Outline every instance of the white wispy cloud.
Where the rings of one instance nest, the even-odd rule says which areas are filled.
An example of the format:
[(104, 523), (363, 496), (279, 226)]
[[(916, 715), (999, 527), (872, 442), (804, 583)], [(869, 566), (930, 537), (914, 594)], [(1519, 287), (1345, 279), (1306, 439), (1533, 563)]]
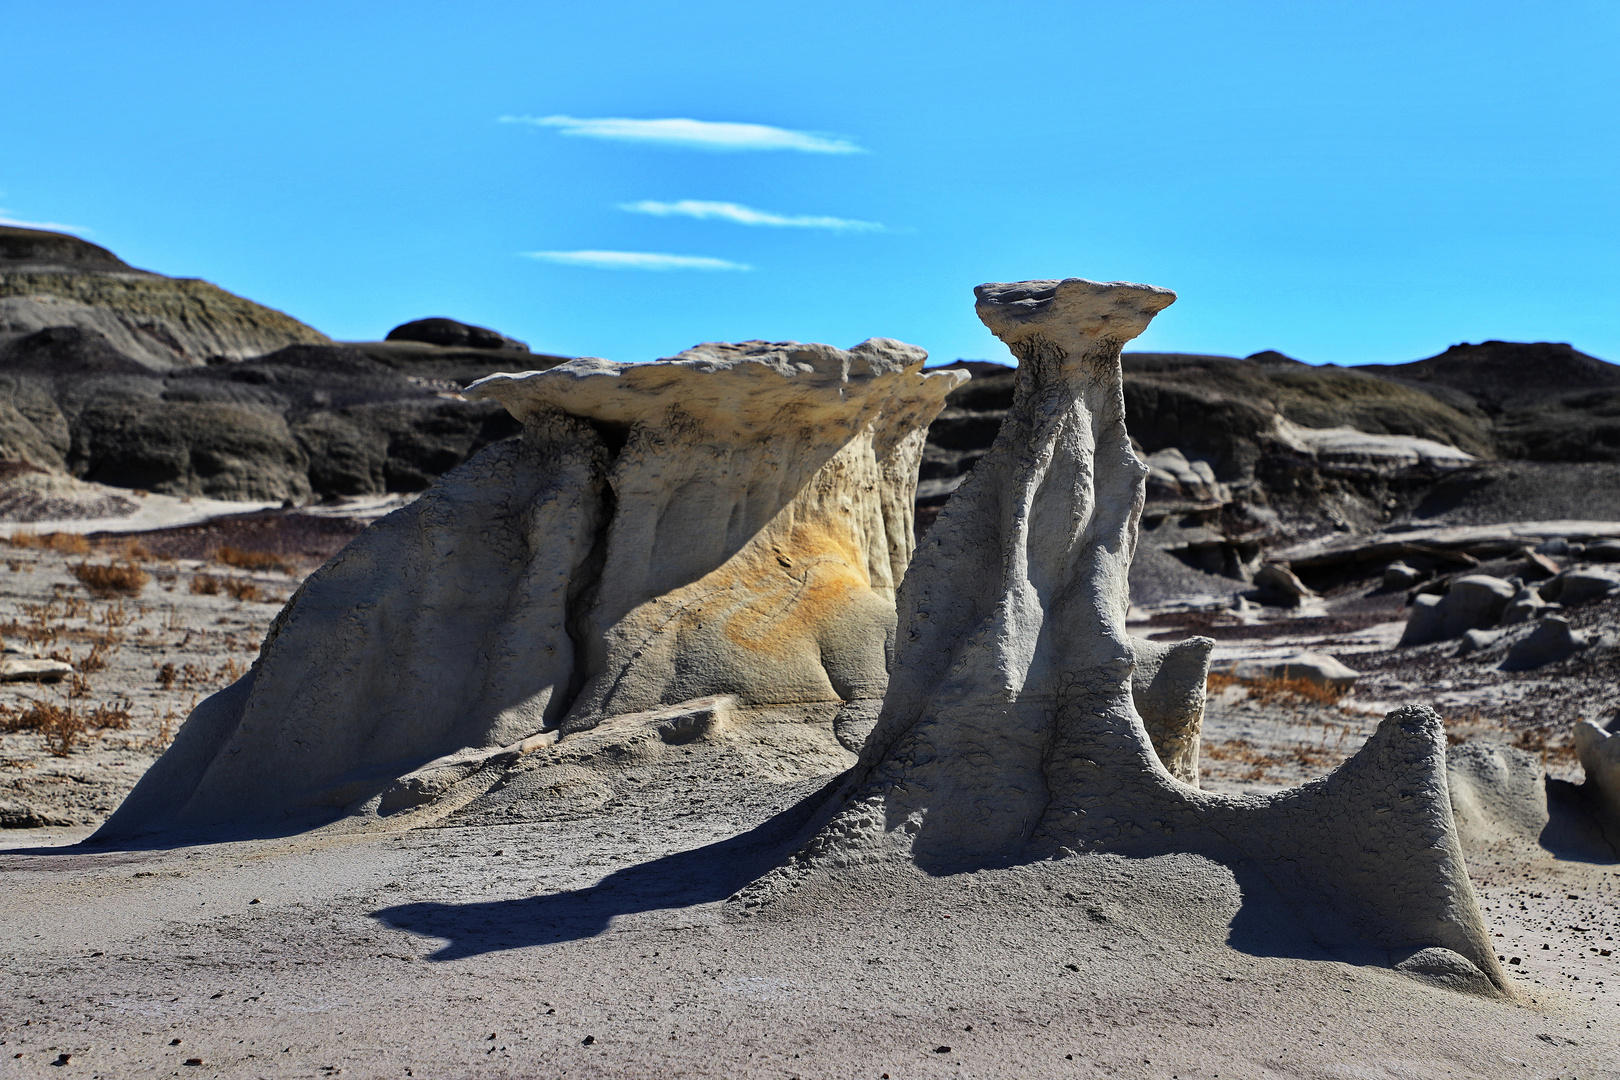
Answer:
[(798, 131), (760, 124), (704, 121), (684, 118), (647, 119), (615, 118), (578, 118), (561, 115), (543, 117), (503, 116), (501, 122), (556, 128), (564, 135), (619, 141), (649, 143), (724, 151), (794, 151), (825, 154), (847, 154), (865, 152), (852, 141), (841, 137)]
[(720, 220), (750, 226), (823, 229), (838, 231), (881, 231), (884, 227), (878, 223), (828, 216), (806, 215), (785, 215), (753, 208), (738, 203), (694, 200), (682, 200), (671, 202), (644, 200), (635, 202), (619, 204), (619, 208), (629, 212), (664, 217), (684, 217), (702, 220)]
[(668, 271), (677, 270), (722, 271), (749, 271), (754, 268), (745, 264), (712, 257), (625, 251), (580, 250), (576, 251), (540, 251), (519, 253), (526, 257), (555, 264), (599, 269)]
[(11, 211), (0, 208), (0, 225), (23, 228), (72, 233), (90, 233), (94, 230), (85, 227), (53, 222), (41, 222), (21, 220), (10, 216)]

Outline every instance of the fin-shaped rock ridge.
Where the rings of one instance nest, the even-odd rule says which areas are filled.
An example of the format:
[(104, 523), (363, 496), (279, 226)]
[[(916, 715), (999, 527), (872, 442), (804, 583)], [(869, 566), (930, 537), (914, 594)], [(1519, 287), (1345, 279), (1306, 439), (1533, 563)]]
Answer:
[[(899, 860), (935, 874), (1100, 852), (1133, 856), (1194, 853), (1227, 865), (1242, 879), (1276, 895), (1321, 946), (1347, 959), (1398, 965), (1427, 950), (1445, 950), (1481, 973), (1474, 985), (1506, 993), (1506, 985), (1465, 870), (1449, 802), (1442, 721), (1431, 709), (1410, 706), (1390, 714), (1362, 750), (1336, 772), (1298, 788), (1263, 797), (1206, 793), (1176, 778), (1190, 743), (1196, 768), (1196, 730), (1151, 735), (1132, 696), (1143, 696), (1137, 646), (1126, 634), (1127, 578), (1143, 505), (1146, 468), (1132, 451), (1125, 427), (1119, 352), (1175, 294), (1145, 285), (1068, 279), (979, 286), (977, 314), (1019, 359), (1015, 400), (997, 439), (929, 531), (901, 587), (894, 664), (880, 716), (838, 808), (795, 858), (739, 895), (743, 904), (767, 904), (807, 876)], [(1182, 683), (1203, 679), (1209, 652), (1179, 662)], [(1194, 723), (1202, 701), (1164, 711)], [(1160, 695), (1191, 702), (1191, 692)]]
[[(927, 426), (963, 375), (923, 372), (923, 349), (875, 338), (850, 350), (790, 342), (705, 345), (667, 361), (630, 365), (587, 357), (541, 372), (490, 376), (468, 391), (500, 402), (526, 425), (521, 438), (493, 445), (447, 475), (418, 501), (377, 522), (310, 578), (277, 619), (251, 672), (204, 703), (94, 839), (109, 842), (158, 831), (233, 825), (252, 831), (296, 831), (347, 814), (377, 814), (396, 804), (418, 809), (436, 788), (415, 774), (433, 763), (505, 759), (547, 747), (610, 718), (725, 694), (747, 708), (874, 706), (885, 686), (896, 586), (912, 553), (912, 501)], [(474, 797), (455, 768), (458, 802)]]

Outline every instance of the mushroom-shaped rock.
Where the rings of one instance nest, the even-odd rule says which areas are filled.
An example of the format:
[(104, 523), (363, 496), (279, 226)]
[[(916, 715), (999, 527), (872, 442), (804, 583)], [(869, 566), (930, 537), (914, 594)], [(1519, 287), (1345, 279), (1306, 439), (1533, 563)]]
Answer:
[(492, 446), (447, 475), (417, 502), (377, 522), (310, 578), (277, 619), (250, 674), (196, 709), (170, 748), (97, 835), (106, 841), (169, 828), (238, 824), (250, 830), (294, 831), (346, 813), (377, 813), (453, 782), (465, 803), (469, 775), (496, 777), (502, 748), (521, 754), (608, 718), (729, 694), (740, 706), (823, 707), (882, 696), (896, 585), (912, 552), (911, 503), (925, 430), (962, 373), (924, 373), (922, 349), (876, 338), (850, 350), (793, 343), (704, 346), (666, 362), (635, 365), (585, 358), (539, 373), (491, 376), (469, 393), (498, 400), (526, 423), (522, 437)]
[(878, 338), (847, 352), (823, 345), (750, 343), (702, 345), (661, 363), (636, 365), (589, 359), (519, 376), (493, 375), (472, 385), (468, 396), (494, 398), (524, 421), (561, 413), (584, 418), (624, 438), (607, 478), (616, 499), (593, 599), (583, 610), (583, 687), (562, 726), (566, 732), (590, 727), (600, 718), (717, 693), (736, 693), (746, 706), (881, 698), (887, 679), (885, 646), (894, 626), (894, 591), (911, 556), (914, 483), (926, 428), (964, 372), (921, 373), (923, 350)]
[[(1340, 955), (1396, 965), (1429, 948), (1457, 953), (1454, 976), (1472, 964), (1486, 989), (1506, 986), (1466, 874), (1446, 790), (1444, 729), (1433, 710), (1411, 706), (1391, 713), (1357, 755), (1329, 776), (1275, 795), (1236, 797), (1204, 792), (1176, 779), (1160, 760), (1133, 699), (1137, 651), (1125, 632), (1128, 568), (1136, 542), (1146, 469), (1132, 452), (1123, 420), (1120, 348), (1175, 298), (1162, 288), (1070, 279), (980, 286), (978, 314), (1020, 359), (1015, 400), (998, 437), (926, 536), (901, 588), (894, 664), (880, 719), (836, 807), (798, 856), (739, 895), (744, 905), (771, 903), (819, 874), (847, 875), (868, 864), (911, 863), (934, 875), (1045, 858), (1078, 859), (1075, 874), (1106, 873), (1088, 861), (1093, 854), (1148, 856), (1188, 853), (1221, 863), (1295, 913), (1321, 946)], [(886, 879), (894, 868), (875, 865), (870, 873)]]

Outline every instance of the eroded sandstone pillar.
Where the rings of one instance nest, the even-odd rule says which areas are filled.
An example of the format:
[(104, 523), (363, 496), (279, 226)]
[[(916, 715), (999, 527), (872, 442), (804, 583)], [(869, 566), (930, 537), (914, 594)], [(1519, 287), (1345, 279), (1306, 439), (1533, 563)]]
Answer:
[[(752, 896), (766, 898), (805, 872), (905, 859), (933, 873), (1096, 852), (1141, 856), (1191, 851), (1231, 867), (1245, 890), (1276, 895), (1321, 946), (1345, 958), (1403, 965), (1491, 992), (1506, 986), (1466, 874), (1448, 801), (1442, 726), (1432, 710), (1412, 707), (1391, 714), (1363, 749), (1333, 774), (1287, 792), (1238, 798), (1200, 791), (1166, 769), (1132, 697), (1138, 658), (1153, 659), (1126, 635), (1127, 573), (1137, 536), (1146, 469), (1131, 451), (1123, 416), (1120, 348), (1175, 298), (1166, 289), (1069, 279), (980, 286), (976, 311), (1020, 360), (1014, 403), (994, 445), (944, 509), (919, 550), (901, 588), (894, 665), (880, 717), (841, 808), (789, 867), (755, 885)], [(1164, 752), (1184, 775), (1174, 744), (1197, 736), (1177, 730), (1171, 706)], [(1202, 679), (1207, 651), (1181, 658), (1179, 680)], [(1178, 684), (1165, 697), (1190, 718), (1195, 690)]]
[(667, 361), (635, 365), (583, 358), (543, 372), (492, 376), (469, 388), (469, 396), (495, 398), (526, 423), (523, 437), (491, 447), (447, 475), (418, 501), (374, 524), (306, 582), (276, 622), (251, 673), (195, 710), (173, 745), (97, 835), (104, 841), (165, 829), (236, 824), (250, 831), (290, 831), (351, 813), (383, 814), (432, 802), (455, 785), (460, 799), (492, 750), (516, 753), (617, 716), (719, 695), (748, 706), (817, 706), (824, 711), (882, 696), (896, 587), (912, 551), (912, 501), (925, 430), (963, 374), (923, 372), (923, 349), (875, 338), (850, 350), (788, 342), (704, 345)]

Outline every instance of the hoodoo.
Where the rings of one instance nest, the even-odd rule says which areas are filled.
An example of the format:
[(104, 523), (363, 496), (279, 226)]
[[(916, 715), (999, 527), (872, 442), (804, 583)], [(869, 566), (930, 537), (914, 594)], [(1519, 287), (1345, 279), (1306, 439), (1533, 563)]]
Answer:
[[(1316, 945), (1343, 959), (1391, 964), (1416, 975), (1484, 993), (1508, 992), (1463, 864), (1448, 798), (1443, 727), (1433, 710), (1411, 706), (1391, 713), (1360, 752), (1333, 774), (1277, 794), (1236, 797), (1204, 792), (1177, 778), (1196, 757), (1197, 692), (1207, 666), (1207, 641), (1170, 662), (1135, 645), (1126, 633), (1127, 579), (1143, 504), (1146, 468), (1132, 451), (1124, 422), (1120, 352), (1175, 295), (1149, 286), (1068, 279), (979, 286), (977, 314), (1019, 359), (1014, 403), (992, 448), (945, 507), (902, 583), (893, 668), (880, 716), (839, 807), (795, 859), (743, 892), (744, 905), (766, 905), (818, 875), (848, 876), (899, 862), (937, 875), (1055, 858), (1083, 876), (1092, 857), (1195, 855), (1230, 868), (1246, 894), (1263, 893), (1300, 922)], [(1151, 735), (1136, 696), (1159, 703), (1158, 737)]]
[(857, 729), (856, 745), (884, 689), (896, 587), (913, 549), (911, 509), (925, 430), (962, 373), (924, 373), (922, 349), (876, 338), (850, 350), (794, 343), (711, 344), (658, 363), (635, 365), (583, 358), (543, 372), (490, 376), (468, 394), (498, 400), (525, 424), (521, 438), (493, 445), (445, 477), (420, 500), (375, 524), (305, 583), (272, 628), (252, 672), (196, 709), (171, 747), (97, 835), (105, 841), (168, 829), (236, 825), (253, 831), (301, 828), (347, 814), (382, 814), (432, 803), (453, 788), (460, 804), (482, 793), (469, 776), (494, 777), (506, 763), (630, 713), (670, 724), (657, 710), (693, 701), (692, 718), (732, 710), (801, 708)]

